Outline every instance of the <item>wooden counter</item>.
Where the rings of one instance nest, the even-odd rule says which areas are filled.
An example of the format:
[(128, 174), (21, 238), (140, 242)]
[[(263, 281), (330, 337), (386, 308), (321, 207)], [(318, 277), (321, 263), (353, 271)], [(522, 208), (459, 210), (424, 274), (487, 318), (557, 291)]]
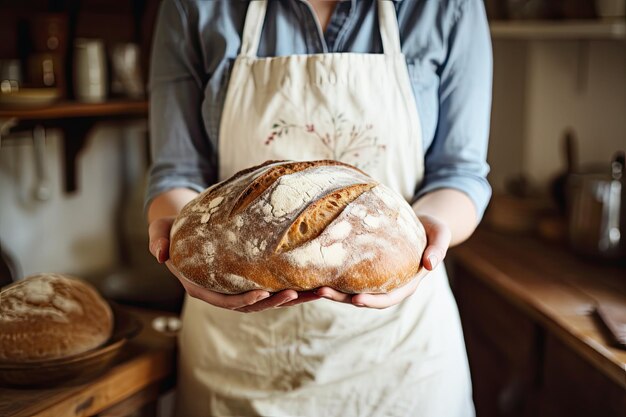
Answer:
[[(510, 415), (566, 415), (571, 411), (581, 416), (585, 405), (560, 414), (558, 405), (547, 398), (557, 391), (566, 392), (571, 404), (586, 396), (595, 401), (621, 413), (626, 413), (626, 352), (615, 344), (594, 311), (599, 304), (626, 310), (626, 267), (586, 260), (577, 256), (563, 246), (546, 243), (531, 237), (507, 235), (480, 229), (469, 241), (450, 251), (451, 281), (460, 308), (474, 380), (476, 396), (494, 397), (492, 407), (477, 403), (489, 400), (476, 398), (478, 409), (485, 415), (501, 415), (516, 409), (521, 412)], [(498, 357), (511, 365), (496, 364), (491, 371), (485, 370), (490, 360), (497, 362)], [(501, 388), (476, 387), (487, 380)], [(609, 388), (593, 387), (595, 377)], [(565, 381), (560, 379), (571, 373), (566, 383), (575, 384), (565, 389)], [(551, 384), (550, 393), (546, 393), (546, 387)], [(565, 366), (560, 361), (569, 361)]]
[[(125, 415), (131, 410), (137, 410), (149, 402), (154, 402), (159, 395), (175, 385), (175, 338), (163, 335), (153, 330), (151, 326), (152, 319), (161, 315), (171, 316), (173, 314), (137, 309), (128, 309), (141, 319), (143, 326), (141, 333), (124, 347), (115, 363), (109, 371), (86, 384), (50, 389), (14, 389), (0, 388), (0, 416), (7, 417), (37, 416), (42, 417), (77, 416), (90, 416), (115, 407), (115, 411), (108, 415)], [(120, 414), (118, 410), (126, 410)]]

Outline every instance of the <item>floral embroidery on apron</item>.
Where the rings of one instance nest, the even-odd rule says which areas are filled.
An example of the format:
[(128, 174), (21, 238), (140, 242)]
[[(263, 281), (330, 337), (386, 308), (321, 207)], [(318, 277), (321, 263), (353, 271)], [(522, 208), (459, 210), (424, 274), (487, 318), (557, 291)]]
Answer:
[(297, 130), (309, 141), (315, 141), (321, 148), (319, 152), (322, 159), (330, 159), (337, 160), (351, 164), (363, 170), (372, 170), (378, 163), (380, 154), (386, 150), (386, 146), (376, 134), (373, 124), (369, 123), (358, 124), (347, 119), (343, 112), (336, 114), (329, 114), (327, 120), (321, 120), (317, 123), (295, 123), (281, 118), (272, 124), (270, 133), (265, 139), (265, 146), (281, 146), (281, 140), (287, 141), (291, 139), (289, 133)]

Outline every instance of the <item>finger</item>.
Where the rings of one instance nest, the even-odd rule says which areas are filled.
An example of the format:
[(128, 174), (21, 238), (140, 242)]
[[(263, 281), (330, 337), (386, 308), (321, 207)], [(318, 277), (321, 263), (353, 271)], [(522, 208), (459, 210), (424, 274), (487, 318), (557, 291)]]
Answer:
[(235, 309), (244, 307), (258, 302), (270, 296), (270, 292), (263, 290), (254, 290), (235, 295), (227, 295), (208, 290), (198, 285), (184, 277), (170, 261), (164, 262), (170, 271), (181, 283), (190, 296), (204, 301), (215, 306), (228, 309)]
[(277, 293), (265, 299), (251, 305), (244, 306), (235, 310), (245, 312), (256, 312), (278, 307), (282, 306), (284, 304), (294, 300), (298, 298), (298, 293), (293, 290), (285, 290)]
[(418, 276), (405, 285), (388, 293), (382, 294), (358, 294), (352, 297), (352, 302), (355, 306), (382, 309), (398, 304), (406, 298), (414, 293), (421, 279)]
[(280, 307), (287, 307), (296, 305), (311, 301), (314, 301), (323, 298), (311, 291), (307, 291), (305, 292), (299, 292), (298, 294), (298, 298), (294, 300), (281, 304)]
[(313, 292), (321, 297), (334, 301), (345, 303), (351, 303), (352, 298), (352, 294), (347, 294), (333, 289), (329, 287), (321, 287)]
[(447, 226), (441, 222), (429, 219), (423, 223), (427, 236), (428, 240), (427, 246), (422, 257), (422, 262), (426, 269), (431, 270), (435, 269), (440, 262), (444, 259), (451, 240), (450, 232)]
[(255, 290), (235, 295), (231, 295), (223, 294), (208, 290), (192, 284), (182, 281), (187, 293), (191, 296), (206, 302), (217, 307), (233, 310), (235, 310), (252, 305), (270, 297), (270, 293), (263, 290)]
[(154, 244), (155, 248), (153, 254), (159, 263), (163, 263), (169, 259), (169, 239), (163, 238), (157, 238)]
[(434, 270), (438, 266), (445, 256), (445, 252), (440, 247), (428, 246), (425, 250), (422, 259), (422, 263), (424, 267), (430, 271)]
[(149, 234), (149, 249), (152, 254), (157, 260), (158, 262), (162, 263), (169, 259), (169, 234), (175, 217), (167, 217), (158, 219), (150, 223), (148, 230)]

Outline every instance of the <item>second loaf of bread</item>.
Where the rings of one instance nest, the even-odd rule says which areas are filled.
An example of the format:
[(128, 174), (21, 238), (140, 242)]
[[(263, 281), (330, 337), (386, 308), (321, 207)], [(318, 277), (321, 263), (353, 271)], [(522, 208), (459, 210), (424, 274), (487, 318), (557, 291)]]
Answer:
[(385, 293), (404, 284), (418, 272), (426, 242), (424, 229), (407, 202), (399, 195), (352, 166), (333, 161), (313, 161), (307, 162), (271, 161), (240, 172), (229, 179), (210, 187), (184, 207), (174, 223), (171, 232), (170, 258), (182, 277), (210, 290), (231, 294), (257, 289), (272, 291), (291, 289), (301, 291), (326, 286), (348, 293)]
[(41, 273), (23, 279), (0, 290), (0, 361), (18, 363), (57, 359), (76, 355), (98, 347), (108, 340), (113, 330), (114, 318), (110, 307), (93, 286), (87, 282), (70, 276), (52, 273)]

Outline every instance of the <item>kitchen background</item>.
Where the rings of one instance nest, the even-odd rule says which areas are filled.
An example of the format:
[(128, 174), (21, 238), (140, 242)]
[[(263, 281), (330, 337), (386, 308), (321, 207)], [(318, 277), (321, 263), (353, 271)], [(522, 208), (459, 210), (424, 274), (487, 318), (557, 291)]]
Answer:
[[(175, 281), (153, 261), (147, 250), (147, 234), (142, 209), (147, 164), (147, 106), (141, 86), (146, 80), (150, 35), (158, 1), (48, 0), (0, 1), (0, 57), (5, 73), (9, 60), (19, 60), (22, 89), (46, 87), (45, 70), (33, 70), (45, 56), (55, 56), (54, 81), (49, 87), (60, 89), (62, 97), (39, 96), (11, 98), (12, 84), (3, 83), (0, 103), (0, 243), (5, 263), (14, 279), (44, 271), (57, 271), (89, 278), (109, 297), (137, 305), (175, 311), (180, 307), (181, 292)], [(552, 186), (556, 177), (567, 168), (564, 147), (566, 132), (570, 132), (578, 166), (594, 163), (609, 166), (616, 151), (626, 149), (626, 26), (624, 1), (545, 0), (487, 0), (486, 4), (492, 28), (494, 59), (494, 86), (489, 159), (494, 196), (483, 227), (517, 235), (540, 235), (566, 249), (566, 218), (554, 207)], [(81, 100), (76, 78), (81, 69), (74, 70), (79, 47), (71, 41), (77, 38), (104, 39), (105, 67), (98, 69), (106, 81), (106, 92), (88, 93)], [(130, 43), (139, 46), (140, 55), (130, 69), (113, 65), (113, 49)], [(45, 37), (56, 30), (67, 48), (46, 46), (37, 50), (37, 37)], [(116, 92), (110, 82), (117, 70), (118, 78), (129, 70), (134, 78)], [(68, 152), (68, 143), (81, 140), (84, 132), (84, 147)], [(60, 29), (54, 27), (57, 14), (62, 16)], [(71, 152), (77, 153), (73, 173)], [(83, 129), (75, 127), (87, 119)]]
[[(0, 122), (6, 126), (0, 147), (0, 240), (3, 252), (17, 278), (44, 271), (58, 271), (89, 278), (100, 285), (105, 293), (114, 298), (131, 298), (141, 304), (154, 304), (171, 309), (179, 309), (182, 292), (166, 271), (154, 262), (147, 250), (147, 232), (143, 209), (144, 181), (148, 164), (146, 80), (151, 33), (159, 1), (117, 1), (114, 6), (108, 1), (0, 1), (0, 58), (5, 63), (18, 61), (21, 65), (24, 97), (4, 94), (4, 104), (0, 109)], [(91, 62), (102, 61), (89, 67), (78, 65), (80, 49), (67, 38), (92, 41)], [(61, 93), (59, 98), (47, 96), (45, 69), (40, 71), (48, 58), (54, 63), (52, 87)], [(46, 105), (54, 111), (44, 118), (30, 115), (20, 118), (12, 109), (39, 109), (47, 101), (58, 103)], [(90, 91), (79, 84), (80, 73), (95, 72)], [(45, 44), (45, 38), (58, 38), (59, 46)], [(45, 139), (38, 140), (35, 132), (44, 132)]]
[[(626, 45), (623, 25), (597, 29), (574, 25), (562, 32), (547, 25), (523, 25), (519, 31), (498, 23), (493, 32), (494, 67), (494, 89), (489, 158), (491, 169), (490, 179), (495, 191), (504, 191), (507, 180), (523, 175), (543, 188), (564, 166), (561, 141), (566, 129), (571, 128), (577, 135), (579, 163), (602, 162), (608, 163), (617, 149), (623, 148), (626, 141)], [(5, 137), (0, 148), (0, 182), (2, 193), (0, 204), (0, 236), (4, 249), (15, 261), (19, 276), (50, 270), (64, 271), (82, 275), (96, 274), (116, 266), (120, 260), (117, 226), (121, 203), (127, 206), (123, 217), (136, 216), (127, 224), (141, 227), (141, 193), (147, 161), (143, 150), (146, 126), (144, 121), (122, 124), (105, 121), (92, 130), (77, 161), (77, 191), (69, 194), (63, 191), (62, 139), (60, 131), (53, 129), (46, 132), (45, 150), (42, 156), (49, 195), (44, 202), (34, 197), (37, 180), (33, 143), (28, 132), (20, 134), (21, 139)], [(0, 25), (3, 41), (0, 46), (0, 60), (19, 58), (16, 39), (17, 23), (10, 12), (19, 12), (15, 2), (3, 1)], [(120, 7), (95, 7), (95, 14), (104, 8), (113, 23)], [(83, 8), (104, 3), (96, 1), (84, 1)], [(138, 240), (143, 232), (125, 230)], [(45, 2), (21, 2), (24, 12), (28, 4)], [(490, 9), (496, 16), (505, 16)]]

